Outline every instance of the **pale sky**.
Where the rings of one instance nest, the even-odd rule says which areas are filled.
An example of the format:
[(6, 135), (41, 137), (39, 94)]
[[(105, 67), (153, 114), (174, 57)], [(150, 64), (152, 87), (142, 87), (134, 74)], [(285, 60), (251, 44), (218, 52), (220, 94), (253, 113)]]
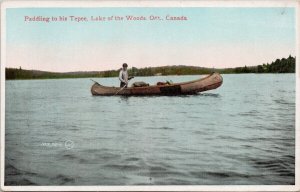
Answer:
[[(263, 63), (270, 62), (282, 57), (295, 56), (295, 43), (296, 39), (295, 22), (295, 8), (280, 8), (275, 8), (16, 8), (7, 9), (7, 44), (6, 67), (29, 69), (60, 72), (81, 71), (100, 71), (114, 69), (119, 69), (124, 62), (128, 63), (129, 67), (147, 67), (173, 65), (190, 65), (194, 66), (222, 68), (259, 65)], [(164, 19), (166, 15), (187, 16), (188, 21), (168, 21), (164, 20), (158, 21), (113, 21), (99, 22), (93, 21), (77, 23), (69, 20), (65, 22), (25, 22), (24, 17), (42, 16), (44, 17), (73, 16), (71, 15), (89, 17), (94, 16), (122, 16), (131, 15), (147, 17), (151, 15), (159, 16)]]

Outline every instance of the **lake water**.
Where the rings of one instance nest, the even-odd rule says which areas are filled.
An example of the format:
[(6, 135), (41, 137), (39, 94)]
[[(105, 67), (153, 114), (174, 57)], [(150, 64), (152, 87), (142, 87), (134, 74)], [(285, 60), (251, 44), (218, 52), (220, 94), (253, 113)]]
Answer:
[[(234, 74), (223, 75), (224, 81), (220, 88), (196, 95), (186, 96), (130, 97), (117, 96), (113, 97), (92, 96), (89, 89), (93, 83), (88, 79), (24, 80), (6, 81), (5, 136), (5, 185), (234, 185), (238, 184), (255, 185), (289, 185), (295, 183), (295, 74)], [(137, 77), (132, 80), (153, 83), (159, 81), (170, 80), (178, 82), (196, 79), (200, 76), (158, 76), (156, 77)], [(94, 78), (102, 84), (118, 86), (118, 78)]]

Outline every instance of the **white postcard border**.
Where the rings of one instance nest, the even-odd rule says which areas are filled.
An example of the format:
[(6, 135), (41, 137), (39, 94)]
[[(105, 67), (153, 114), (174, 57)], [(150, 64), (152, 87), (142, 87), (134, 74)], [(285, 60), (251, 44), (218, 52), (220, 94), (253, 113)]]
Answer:
[[(299, 50), (300, 42), (300, 36), (299, 32), (300, 22), (300, 0), (282, 0), (274, 1), (276, 0), (253, 1), (231, 0), (227, 1), (223, 0), (215, 1), (183, 1), (177, 0), (169, 1), (145, 1), (141, 0), (137, 1), (132, 0), (122, 1), (114, 1), (104, 0), (102, 1), (3, 1), (1, 4), (1, 72), (1, 88), (0, 86), (1, 93), (0, 97), (1, 117), (0, 121), (1, 129), (1, 184), (1, 189), (5, 191), (93, 191), (97, 190), (106, 191), (300, 191), (300, 180), (299, 176), (300, 172), (299, 166), (300, 162), (299, 155), (300, 151), (299, 130), (300, 122), (299, 118), (300, 110), (299, 106), (300, 96), (300, 88), (299, 84), (300, 78), (299, 60), (300, 56)], [(5, 144), (5, 74), (6, 52), (6, 8), (24, 8), (26, 7), (38, 8), (43, 7), (72, 7), (128, 7), (295, 7), (296, 11), (296, 71), (295, 75), (296, 81), (296, 116), (295, 121), (296, 125), (295, 146), (295, 185), (187, 185), (139, 186), (4, 186), (4, 176)]]

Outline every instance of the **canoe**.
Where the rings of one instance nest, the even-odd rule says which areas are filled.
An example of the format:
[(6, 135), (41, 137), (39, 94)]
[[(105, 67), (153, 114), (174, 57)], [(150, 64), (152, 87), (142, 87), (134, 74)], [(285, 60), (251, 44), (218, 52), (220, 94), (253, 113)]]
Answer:
[(210, 90), (215, 89), (221, 86), (223, 81), (222, 76), (218, 73), (215, 72), (205, 77), (197, 80), (187, 82), (179, 83), (175, 83), (168, 85), (155, 85), (143, 87), (130, 87), (126, 88), (114, 87), (109, 87), (101, 85), (98, 83), (92, 84), (91, 91), (92, 95), (99, 96), (105, 96), (124, 95), (128, 96), (133, 95), (137, 96), (156, 95), (181, 95), (196, 94), (196, 93)]

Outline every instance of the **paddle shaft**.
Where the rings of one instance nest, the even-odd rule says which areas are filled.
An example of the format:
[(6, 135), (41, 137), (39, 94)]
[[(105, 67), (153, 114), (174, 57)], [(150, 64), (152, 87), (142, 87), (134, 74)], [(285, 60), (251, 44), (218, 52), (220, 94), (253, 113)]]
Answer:
[(126, 83), (122, 88), (115, 93), (116, 96), (120, 91), (122, 91), (127, 85)]
[(128, 82), (132, 79), (128, 79), (127, 84), (126, 84), (119, 90), (114, 94), (116, 95), (125, 88), (128, 84)]

